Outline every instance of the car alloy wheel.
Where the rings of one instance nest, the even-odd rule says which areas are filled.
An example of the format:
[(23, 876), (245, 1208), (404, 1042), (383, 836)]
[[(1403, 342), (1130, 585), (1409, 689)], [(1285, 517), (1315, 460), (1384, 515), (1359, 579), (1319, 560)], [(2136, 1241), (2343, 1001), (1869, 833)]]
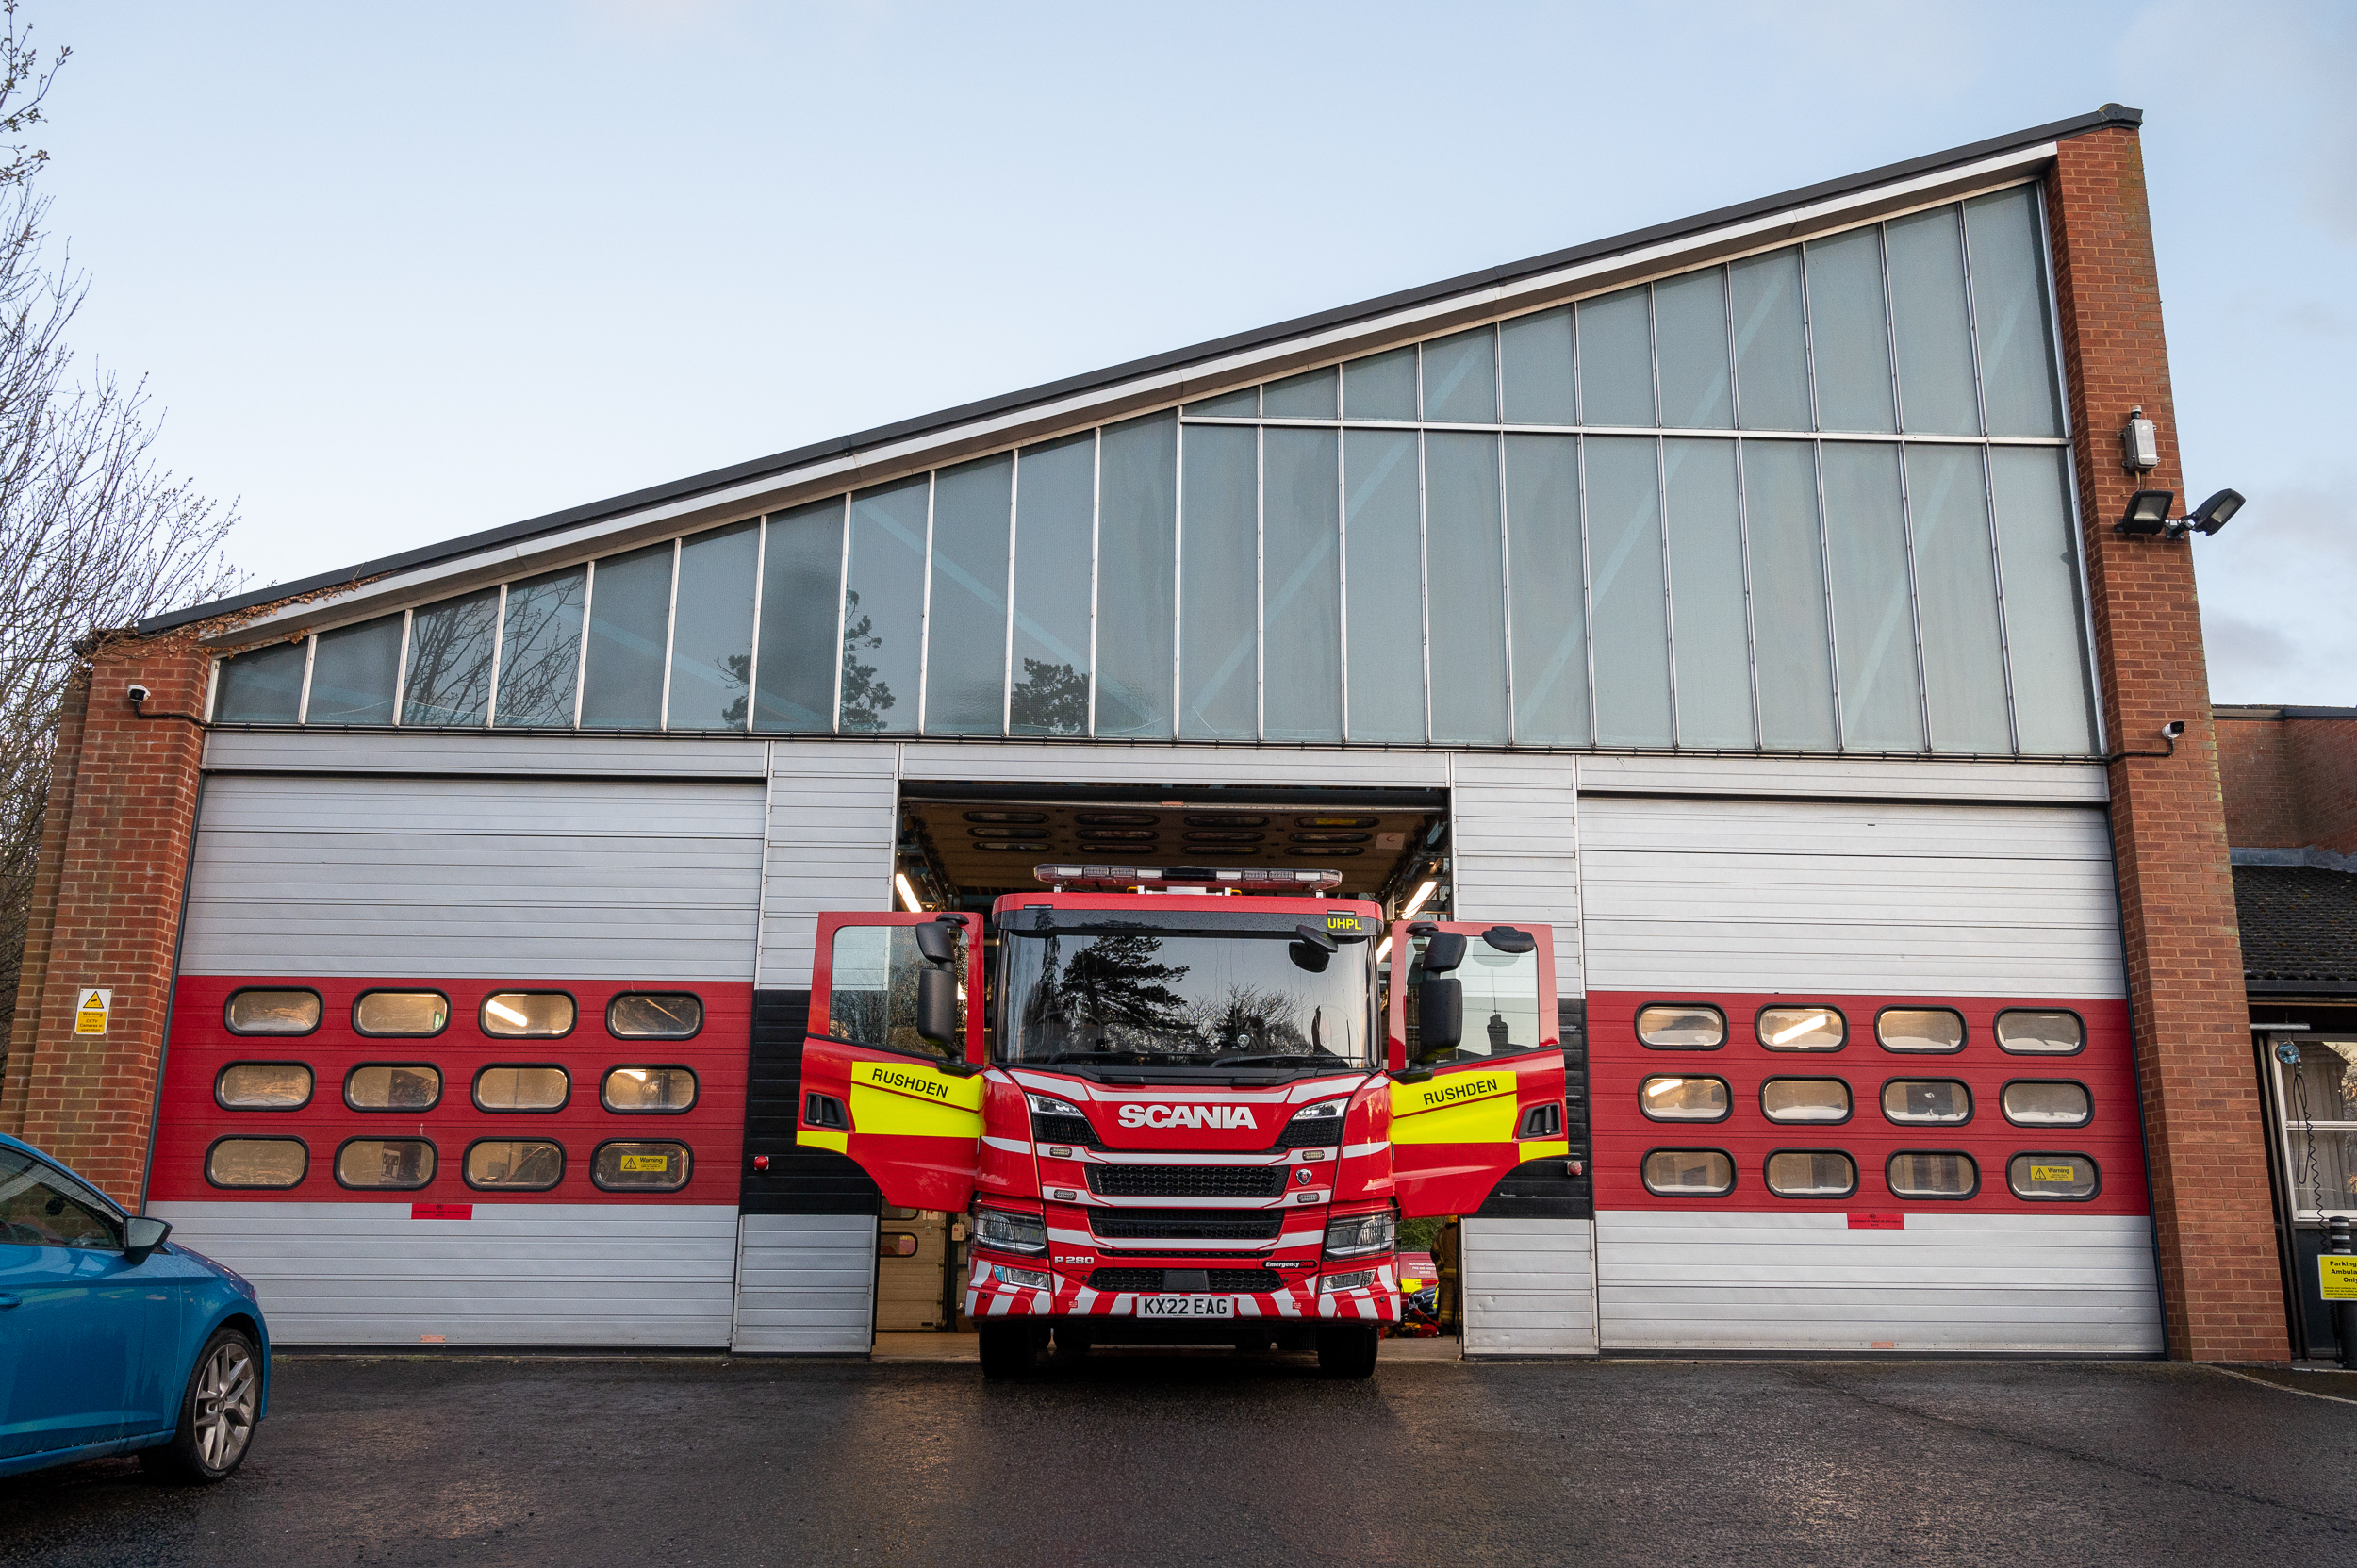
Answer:
[(253, 1359), (246, 1345), (232, 1338), (216, 1345), (201, 1368), (194, 1392), (193, 1421), (196, 1453), (207, 1469), (218, 1472), (233, 1467), (250, 1442), (255, 1423), (258, 1390)]

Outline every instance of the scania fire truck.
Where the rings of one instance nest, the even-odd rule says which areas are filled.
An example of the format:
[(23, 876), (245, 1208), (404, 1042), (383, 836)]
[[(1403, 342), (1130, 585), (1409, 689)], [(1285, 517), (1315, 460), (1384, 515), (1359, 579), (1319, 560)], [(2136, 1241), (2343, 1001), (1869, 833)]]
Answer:
[(1550, 931), (1544, 927), (1389, 921), (1377, 903), (1334, 897), (1340, 872), (1042, 865), (1042, 891), (997, 898), (986, 927), (974, 913), (827, 914), (818, 919), (798, 1143), (846, 1154), (870, 1176), (890, 1206), (968, 1213), (964, 1312), (977, 1325), (985, 1377), (1021, 1376), (1052, 1340), (1059, 1357), (1102, 1343), (1230, 1343), (1242, 1349), (1313, 1349), (1328, 1374), (1361, 1378), (1372, 1371), (1382, 1329), (1401, 1312), (1393, 1244), (1402, 1219), (1471, 1213), (1518, 1164), (1569, 1154)]

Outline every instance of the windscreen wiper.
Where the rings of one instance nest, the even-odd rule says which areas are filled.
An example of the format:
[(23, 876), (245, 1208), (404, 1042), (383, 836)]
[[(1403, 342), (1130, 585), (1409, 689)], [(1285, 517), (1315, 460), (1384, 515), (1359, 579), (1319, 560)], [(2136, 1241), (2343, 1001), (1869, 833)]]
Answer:
[(1308, 1053), (1244, 1053), (1214, 1057), (1208, 1065), (1211, 1066), (1261, 1063), (1266, 1064), (1293, 1062), (1335, 1063), (1346, 1066), (1351, 1065), (1347, 1059), (1329, 1052)]

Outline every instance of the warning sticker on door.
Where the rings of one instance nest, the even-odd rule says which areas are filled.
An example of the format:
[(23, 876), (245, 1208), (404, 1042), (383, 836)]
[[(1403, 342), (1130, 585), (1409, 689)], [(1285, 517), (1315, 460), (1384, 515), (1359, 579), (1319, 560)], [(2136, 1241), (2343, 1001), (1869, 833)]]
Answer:
[(107, 1030), (111, 1002), (111, 989), (84, 988), (78, 991), (74, 1032), (77, 1035), (105, 1035)]
[(2324, 1300), (2357, 1300), (2357, 1255), (2326, 1255), (2318, 1258), (2320, 1295)]
[(622, 1154), (619, 1158), (620, 1170), (626, 1173), (662, 1173), (668, 1170), (668, 1155)]

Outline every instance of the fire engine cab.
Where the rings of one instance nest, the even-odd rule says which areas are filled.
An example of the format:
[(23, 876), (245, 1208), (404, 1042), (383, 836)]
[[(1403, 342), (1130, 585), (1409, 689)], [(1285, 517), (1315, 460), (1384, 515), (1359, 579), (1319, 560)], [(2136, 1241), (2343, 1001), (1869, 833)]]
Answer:
[(1061, 1356), (1104, 1343), (1229, 1343), (1241, 1349), (1313, 1349), (1329, 1375), (1363, 1378), (1372, 1371), (1382, 1329), (1401, 1312), (1393, 1247), (1400, 1220), (1473, 1213), (1500, 1180), (1523, 1162), (1569, 1154), (1549, 929), (1384, 920), (1376, 903), (1334, 898), (1338, 871), (1041, 865), (1042, 892), (997, 899), (986, 928), (974, 913), (832, 914), (820, 916), (797, 1142), (845, 1154), (868, 1173), (888, 1205), (970, 1213), (964, 1310), (977, 1323), (985, 1377), (1021, 1376), (1052, 1338)]

